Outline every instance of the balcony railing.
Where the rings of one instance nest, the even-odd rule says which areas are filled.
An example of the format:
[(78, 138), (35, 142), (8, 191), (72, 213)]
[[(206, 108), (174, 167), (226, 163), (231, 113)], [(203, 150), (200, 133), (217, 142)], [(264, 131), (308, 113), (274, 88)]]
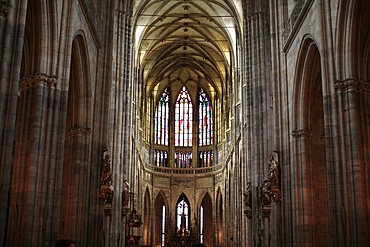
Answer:
[(212, 166), (208, 167), (194, 168), (170, 168), (166, 167), (154, 166), (150, 164), (146, 164), (145, 167), (146, 172), (155, 173), (159, 175), (166, 176), (166, 175), (170, 176), (178, 174), (181, 175), (197, 175), (201, 176), (208, 175), (214, 175), (221, 172), (224, 168), (224, 164), (219, 164)]

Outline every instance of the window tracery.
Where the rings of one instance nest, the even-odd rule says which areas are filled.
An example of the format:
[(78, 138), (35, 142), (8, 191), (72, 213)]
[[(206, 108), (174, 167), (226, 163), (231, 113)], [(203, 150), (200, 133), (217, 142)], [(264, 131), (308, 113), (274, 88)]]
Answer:
[[(164, 167), (181, 168), (208, 167), (213, 165), (214, 126), (213, 111), (211, 101), (204, 89), (198, 87), (196, 92), (191, 92), (186, 86), (182, 86), (179, 93), (173, 96), (175, 89), (168, 88), (164, 90), (157, 103), (155, 111), (154, 138), (153, 165)], [(192, 101), (191, 94), (197, 99)], [(171, 102), (171, 98), (176, 100)]]

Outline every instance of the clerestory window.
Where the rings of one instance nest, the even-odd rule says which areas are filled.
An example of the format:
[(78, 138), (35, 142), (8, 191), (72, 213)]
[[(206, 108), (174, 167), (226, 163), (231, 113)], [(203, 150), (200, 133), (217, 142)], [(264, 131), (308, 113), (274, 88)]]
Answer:
[(158, 166), (178, 168), (207, 167), (213, 165), (214, 133), (214, 123), (212, 106), (211, 101), (205, 90), (201, 88), (197, 88), (195, 92), (190, 90), (185, 86), (176, 90), (169, 88), (164, 90), (157, 102), (155, 112), (155, 130), (153, 160), (154, 165)]

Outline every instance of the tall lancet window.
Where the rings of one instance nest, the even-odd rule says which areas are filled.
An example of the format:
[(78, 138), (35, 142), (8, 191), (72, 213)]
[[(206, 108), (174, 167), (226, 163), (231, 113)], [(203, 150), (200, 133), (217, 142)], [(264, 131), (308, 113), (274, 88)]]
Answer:
[(186, 201), (184, 197), (182, 200), (178, 202), (177, 207), (177, 227), (178, 233), (180, 236), (184, 236), (188, 235), (189, 223), (189, 205), (187, 201)]
[(213, 114), (210, 101), (203, 89), (199, 89), (198, 95), (199, 105), (199, 117), (198, 121), (199, 137), (198, 136), (199, 142), (199, 150), (198, 167), (210, 167), (213, 163), (213, 152), (212, 148), (213, 140), (213, 130), (214, 132), (213, 124)]
[(193, 130), (192, 132), (193, 109), (193, 105), (188, 91), (184, 85), (181, 90), (177, 98), (175, 105), (175, 146), (180, 146), (184, 147), (188, 146), (192, 146), (192, 136)]
[(155, 122), (155, 144), (165, 145), (167, 146), (168, 145), (169, 135), (169, 104), (170, 96), (169, 91), (170, 90), (166, 89), (159, 100), (158, 104), (156, 108), (155, 117), (156, 121)]
[(160, 98), (156, 107), (155, 116), (155, 136), (154, 141), (156, 145), (154, 152), (154, 165), (158, 166), (169, 167), (168, 156), (169, 134), (169, 126), (170, 106), (169, 108), (170, 96), (169, 89), (166, 89), (162, 94)]
[(165, 246), (165, 232), (166, 228), (165, 230), (166, 222), (166, 208), (164, 204), (162, 207), (162, 214), (161, 235), (161, 246)]
[(162, 167), (179, 168), (208, 167), (213, 165), (213, 153), (215, 143), (214, 136), (214, 120), (212, 103), (212, 99), (206, 91), (195, 84), (178, 88), (178, 84), (165, 90), (158, 96), (154, 113), (155, 121), (149, 122), (154, 131), (153, 146), (151, 151), (153, 165)]
[(199, 94), (199, 120), (198, 118), (199, 124), (199, 146), (213, 145), (213, 119), (211, 105), (209, 100), (206, 94), (203, 90), (204, 89), (200, 89)]

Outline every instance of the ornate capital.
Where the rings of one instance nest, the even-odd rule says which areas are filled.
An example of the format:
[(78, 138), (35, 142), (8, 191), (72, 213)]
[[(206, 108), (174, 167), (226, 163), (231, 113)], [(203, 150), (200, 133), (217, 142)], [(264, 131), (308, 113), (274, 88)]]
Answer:
[(366, 93), (370, 93), (370, 83), (365, 81), (354, 78), (348, 78), (350, 79), (343, 80), (339, 80), (335, 82), (335, 85), (334, 85), (337, 92), (344, 92), (353, 91), (361, 93), (361, 92)]
[(262, 212), (263, 217), (269, 218), (270, 216), (271, 210), (271, 206), (264, 206), (263, 205)]
[(311, 138), (313, 135), (312, 131), (307, 129), (302, 129), (300, 130), (296, 130), (292, 131), (292, 136), (297, 139), (303, 137)]
[(122, 216), (128, 216), (126, 215), (130, 212), (130, 208), (125, 206), (123, 207), (122, 208)]
[(57, 79), (56, 76), (50, 76), (43, 74), (33, 74), (35, 75), (30, 75), (22, 78), (20, 81), (20, 89), (22, 90), (35, 87), (41, 85), (47, 87), (56, 87), (57, 83)]
[(78, 127), (80, 126), (75, 126), (71, 128), (68, 133), (70, 137), (71, 136), (90, 136), (91, 134), (91, 130), (90, 128)]
[(8, 14), (9, 8), (9, 3), (8, 5), (7, 1), (0, 1), (0, 17), (6, 18), (4, 17)]

